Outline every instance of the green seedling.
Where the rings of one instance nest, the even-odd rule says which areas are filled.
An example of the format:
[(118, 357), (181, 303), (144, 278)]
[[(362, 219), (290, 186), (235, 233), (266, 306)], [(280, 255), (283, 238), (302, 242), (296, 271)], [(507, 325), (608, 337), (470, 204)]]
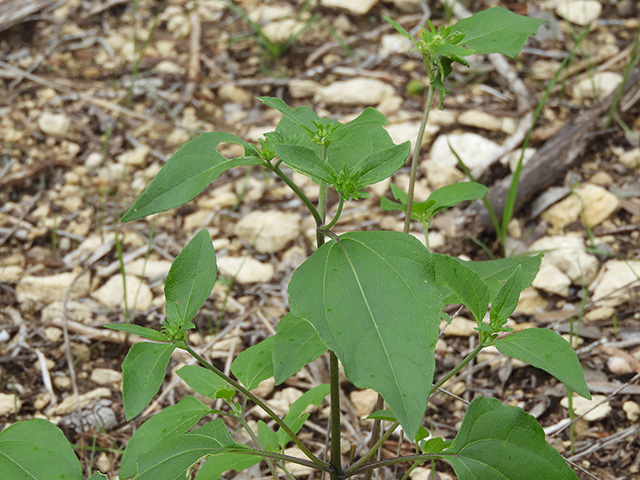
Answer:
[[(225, 2), (225, 5), (231, 10), (239, 15), (250, 25), (253, 30), (252, 38), (254, 38), (264, 57), (274, 59), (278, 59), (284, 56), (299, 38), (318, 22), (319, 16), (310, 16), (301, 28), (293, 32), (289, 37), (282, 41), (272, 41), (264, 32), (261, 26), (250, 17), (245, 10), (231, 2)], [(309, 9), (306, 2), (296, 20), (300, 19), (301, 14)]]
[[(293, 273), (288, 289), (290, 311), (280, 321), (274, 335), (238, 354), (228, 376), (189, 346), (187, 332), (194, 327), (192, 320), (209, 296), (217, 275), (215, 252), (208, 230), (197, 232), (174, 261), (165, 282), (166, 318), (159, 331), (132, 324), (112, 324), (108, 328), (136, 334), (152, 341), (132, 345), (123, 364), (123, 400), (126, 419), (131, 421), (145, 409), (161, 387), (172, 353), (178, 349), (188, 352), (200, 363), (181, 368), (177, 373), (194, 392), (225, 405), (218, 411), (190, 395), (146, 421), (134, 432), (122, 457), (120, 479), (218, 479), (227, 470), (241, 471), (263, 460), (276, 478), (278, 466), (288, 473), (286, 462), (300, 464), (326, 474), (333, 480), (347, 479), (392, 464), (406, 463), (407, 468), (439, 460), (450, 462), (459, 479), (578, 479), (561, 455), (546, 442), (541, 425), (521, 408), (504, 406), (496, 399), (478, 396), (471, 401), (455, 439), (430, 438), (425, 417), (429, 397), (465, 367), (482, 349), (493, 345), (501, 352), (547, 371), (580, 395), (591, 398), (577, 357), (567, 341), (551, 330), (531, 328), (512, 334), (505, 324), (516, 307), (520, 293), (532, 282), (540, 266), (540, 255), (474, 263), (432, 252), (409, 233), (388, 231), (353, 231), (340, 235), (332, 230), (345, 203), (367, 197), (366, 187), (392, 176), (408, 160), (409, 141), (396, 146), (384, 128), (386, 117), (371, 107), (349, 123), (322, 118), (307, 106), (292, 108), (278, 98), (262, 97), (258, 99), (284, 116), (276, 128), (256, 147), (229, 133), (208, 132), (186, 143), (167, 162), (121, 220), (132, 221), (177, 207), (195, 198), (223, 172), (235, 167), (259, 165), (282, 180), (301, 199), (316, 223), (317, 250)], [(59, 478), (82, 479), (80, 465), (58, 428), (41, 419), (19, 423), (0, 433), (0, 470), (15, 478), (48, 479), (54, 471)], [(344, 459), (341, 453), (339, 362), (343, 365), (346, 378), (359, 388), (371, 388), (380, 393), (387, 407), (373, 416), (393, 422), (370, 446)], [(462, 303), (477, 321), (478, 344), (456, 367), (435, 381), (435, 348), (445, 305)], [(330, 383), (313, 387), (293, 404), (283, 418), (251, 391), (271, 376), (279, 385), (323, 354), (328, 354)], [(328, 459), (317, 457), (299, 434), (308, 420), (307, 406), (322, 404), (328, 395), (330, 408)], [(472, 184), (436, 192), (407, 216), (427, 221), (440, 209), (484, 193), (480, 186)], [(417, 454), (389, 459), (373, 460), (398, 426), (415, 444)], [(312, 203), (282, 165), (309, 177), (319, 188), (319, 202)], [(326, 219), (327, 190), (334, 189), (341, 203), (332, 219)], [(221, 142), (241, 145), (244, 155), (229, 159), (217, 151)], [(271, 420), (250, 426), (247, 402), (264, 411)], [(250, 439), (246, 444), (235, 441), (234, 428), (244, 428)], [(306, 458), (288, 456), (284, 449), (294, 443)], [(454, 29), (441, 34), (462, 44), (458, 30)], [(447, 66), (447, 62), (431, 63), (433, 73)]]

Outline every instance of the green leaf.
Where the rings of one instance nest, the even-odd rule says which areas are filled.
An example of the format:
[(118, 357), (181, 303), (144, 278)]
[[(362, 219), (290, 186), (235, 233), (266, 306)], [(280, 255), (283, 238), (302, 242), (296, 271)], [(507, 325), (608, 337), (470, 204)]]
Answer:
[(126, 420), (130, 420), (142, 412), (157, 392), (161, 385), (172, 353), (176, 347), (172, 344), (144, 343), (133, 344), (122, 364), (123, 382), (123, 400)]
[[(127, 222), (143, 218), (149, 215), (168, 210), (188, 202), (194, 198), (200, 193), (223, 172), (237, 166), (263, 164), (256, 148), (232, 134), (221, 132), (210, 132), (203, 134), (188, 142), (173, 154), (129, 210), (125, 214), (120, 221)], [(244, 146), (244, 156), (231, 159), (225, 157), (216, 150), (221, 143), (231, 143)]]
[(487, 187), (481, 184), (474, 182), (461, 182), (441, 187), (436, 190), (429, 196), (428, 201), (432, 201), (433, 205), (429, 210), (431, 216), (443, 209), (455, 206), (461, 202), (475, 200), (484, 197), (488, 191)]
[(109, 478), (107, 476), (100, 472), (96, 472), (87, 480), (109, 480)]
[(497, 294), (491, 305), (490, 318), (490, 325), (495, 329), (502, 327), (506, 322), (517, 306), (520, 294), (522, 290), (522, 268), (519, 264), (511, 275), (507, 279)]
[(49, 421), (42, 419), (35, 419), (15, 423), (0, 432), (0, 470), (2, 478), (14, 480), (22, 479), (43, 480), (55, 479), (74, 480), (82, 480), (82, 468), (69, 442), (60, 429)]
[(336, 173), (333, 169), (327, 162), (323, 160), (310, 148), (298, 145), (278, 144), (274, 146), (275, 151), (285, 164), (294, 170), (309, 177), (316, 183), (323, 181), (331, 185), (335, 183), (337, 177)]
[[(455, 258), (454, 260), (465, 265), (477, 273), (482, 280), (489, 289), (490, 301), (493, 301), (497, 293), (502, 287), (504, 282), (512, 273), (515, 268), (520, 264), (523, 273), (521, 286), (522, 290), (529, 286), (534, 279), (539, 269), (541, 260), (541, 255), (529, 256), (511, 257), (502, 259), (486, 261), (465, 261)], [(453, 303), (457, 303), (455, 296), (448, 287), (439, 286), (440, 291), (443, 293), (443, 301), (448, 304)], [(436, 266), (444, 255), (438, 254), (433, 254)]]
[(542, 429), (535, 419), (520, 408), (503, 406), (497, 399), (477, 397), (470, 404), (464, 417), (459, 431), (450, 448), (444, 451), (441, 458), (449, 460), (459, 480), (577, 480), (577, 477), (556, 449), (547, 443)]
[(450, 443), (439, 437), (436, 437), (420, 443), (420, 447), (423, 454), (432, 453), (436, 453), (440, 452), (449, 446)]
[(312, 325), (308, 321), (296, 317), (289, 313), (282, 318), (278, 324), (273, 346), (273, 362), (275, 383), (280, 384), (296, 373), (304, 366), (310, 363), (326, 352), (327, 348)]
[(376, 151), (367, 157), (362, 159), (354, 168), (356, 182), (364, 187), (364, 186), (377, 183), (391, 176), (403, 166), (410, 152), (410, 142), (408, 141), (398, 145), (394, 145), (386, 149)]
[(209, 233), (205, 228), (197, 233), (174, 260), (165, 280), (165, 289), (167, 321), (169, 325), (181, 326), (193, 319), (198, 311), (204, 304), (210, 294), (216, 279), (217, 272), (215, 251)]
[(262, 420), (258, 420), (257, 427), (258, 438), (264, 450), (272, 452), (279, 452), (280, 450), (278, 442), (278, 437), (276, 433)]
[[(297, 434), (308, 418), (309, 414), (304, 414), (304, 410), (311, 405), (320, 406), (323, 400), (330, 392), (330, 384), (323, 384), (315, 387), (306, 392), (299, 398), (291, 404), (289, 411), (283, 420), (286, 425), (290, 427), (294, 434)], [(283, 448), (290, 439), (284, 430), (280, 429), (277, 433), (279, 443)]]
[(138, 480), (174, 480), (187, 478), (187, 471), (197, 462), (209, 455), (224, 455), (231, 449), (252, 450), (245, 446), (234, 443), (222, 419), (218, 418), (193, 431), (175, 436), (161, 441), (155, 448), (140, 456), (138, 463), (139, 476), (134, 477)]
[[(291, 109), (282, 99), (275, 97), (264, 97), (255, 97), (260, 101), (283, 114), (283, 117), (310, 135), (317, 129), (316, 124), (323, 124), (327, 121), (318, 116), (309, 106), (301, 106)], [(339, 124), (334, 119), (328, 122), (334, 124)], [(288, 123), (284, 122), (285, 131)], [(290, 133), (281, 131), (278, 133)]]
[(202, 395), (214, 399), (218, 398), (229, 399), (235, 394), (235, 389), (231, 387), (221, 378), (213, 372), (205, 368), (198, 365), (186, 365), (176, 372), (193, 390)]
[(262, 381), (272, 377), (274, 373), (272, 355), (274, 344), (274, 337), (269, 337), (259, 343), (252, 346), (240, 353), (232, 363), (231, 370), (234, 374), (244, 385), (247, 389), (251, 390), (257, 387)]
[(578, 357), (567, 341), (554, 331), (546, 329), (530, 328), (510, 335), (496, 342), (495, 347), (503, 354), (523, 361), (552, 375), (574, 391), (587, 399), (591, 398)]
[[(342, 172), (345, 168), (347, 173), (357, 178), (368, 171), (373, 170), (371, 177), (379, 178), (380, 174), (374, 170), (377, 166), (389, 161), (392, 165), (396, 165), (398, 152), (392, 150), (384, 154), (380, 153), (396, 146), (383, 126), (388, 123), (385, 117), (374, 109), (369, 108), (358, 117), (347, 124), (338, 126), (329, 136), (330, 143), (327, 149), (327, 160), (335, 172)], [(407, 147), (404, 143), (400, 153), (403, 153)]]
[(453, 31), (466, 34), (461, 43), (480, 54), (501, 53), (513, 58), (520, 52), (529, 37), (537, 32), (538, 28), (547, 21), (540, 19), (518, 15), (502, 7), (494, 7), (477, 13), (467, 18), (461, 20), (451, 27)]
[[(414, 203), (412, 209), (412, 218), (421, 221), (428, 221), (440, 210), (454, 206), (462, 202), (477, 199), (482, 197), (487, 193), (488, 188), (478, 183), (472, 182), (461, 182), (454, 184), (445, 186), (438, 189), (431, 194), (426, 201)], [(400, 203), (393, 202), (385, 197), (381, 198), (381, 206), (382, 210), (406, 210), (407, 194), (394, 184), (391, 184), (391, 189), (394, 196)]]
[(482, 321), (487, 311), (489, 300), (489, 292), (487, 287), (478, 274), (462, 262), (455, 258), (444, 255), (440, 255), (435, 258), (436, 274), (436, 281), (438, 285), (446, 286), (452, 293), (456, 297), (454, 303), (463, 303), (472, 313), (479, 324)]
[(199, 420), (212, 411), (211, 409), (193, 396), (188, 396), (176, 404), (166, 408), (143, 423), (135, 432), (127, 443), (122, 459), (119, 475), (122, 480), (133, 477), (137, 472), (137, 461), (140, 456), (151, 451), (164, 440), (186, 432), (197, 424)]
[(289, 285), (290, 309), (292, 314), (311, 323), (330, 350), (334, 351), (344, 366), (347, 378), (359, 388), (371, 388), (381, 393), (410, 437), (414, 436), (424, 415), (434, 372), (434, 350), (437, 339), (442, 305), (438, 294), (432, 286), (435, 276), (431, 253), (412, 235), (395, 232), (353, 232), (341, 236), (338, 241), (327, 242), (315, 252), (296, 270)]
[(225, 453), (208, 457), (196, 476), (194, 480), (219, 480), (224, 472), (231, 470), (239, 472), (252, 466), (260, 462), (262, 457), (235, 453)]
[(396, 415), (390, 410), (378, 410), (373, 412), (365, 418), (370, 419), (374, 419), (394, 422), (398, 421)]
[(107, 324), (103, 327), (114, 330), (122, 331), (133, 334), (152, 340), (162, 342), (168, 341), (168, 337), (159, 331), (148, 328), (133, 324)]

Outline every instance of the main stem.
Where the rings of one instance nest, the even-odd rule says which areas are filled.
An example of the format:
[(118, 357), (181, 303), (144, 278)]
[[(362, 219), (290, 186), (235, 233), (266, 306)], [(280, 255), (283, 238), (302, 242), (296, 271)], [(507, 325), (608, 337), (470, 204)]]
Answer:
[(434, 93), (434, 89), (430, 81), (428, 89), (427, 99), (425, 104), (424, 111), (418, 134), (414, 148), (411, 164), (411, 169), (407, 202), (406, 211), (406, 215), (403, 233), (409, 233), (410, 229), (414, 197), (415, 185), (417, 174), (418, 163), (422, 142), (433, 100)]
[[(342, 473), (341, 454), (341, 431), (340, 427), (341, 423), (340, 404), (339, 368), (338, 359), (333, 351), (329, 351), (330, 377), (331, 428), (330, 439), (331, 437), (331, 445), (330, 452), (331, 454), (330, 463), (333, 468), (330, 476), (332, 480), (339, 480)], [(325, 182), (321, 182), (319, 189), (318, 210), (321, 221), (317, 222), (317, 247), (320, 248), (324, 243), (324, 235), (320, 230), (324, 225), (327, 207), (327, 186)], [(323, 161), (327, 162), (327, 145), (322, 145), (322, 157)], [(339, 216), (340, 212), (336, 214)]]

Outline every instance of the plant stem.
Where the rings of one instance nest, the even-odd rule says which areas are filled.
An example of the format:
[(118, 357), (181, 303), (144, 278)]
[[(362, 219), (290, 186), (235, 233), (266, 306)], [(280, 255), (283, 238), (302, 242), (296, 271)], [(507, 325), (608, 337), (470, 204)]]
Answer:
[(430, 459), (435, 459), (449, 456), (453, 456), (453, 454), (444, 454), (441, 452), (434, 453), (415, 455), (410, 455), (373, 462), (354, 470), (350, 469), (345, 473), (344, 478), (360, 474), (372, 469), (379, 468), (403, 462), (417, 462), (421, 464)]
[(434, 93), (434, 89), (431, 82), (429, 83), (427, 98), (425, 105), (424, 112), (414, 148), (411, 164), (411, 169), (407, 201), (405, 222), (404, 227), (404, 233), (409, 233), (410, 229), (413, 204), (416, 178), (417, 174), (418, 161), (422, 144), (422, 142), (433, 100)]
[[(241, 416), (237, 416), (236, 419), (243, 427), (247, 433), (252, 439), (260, 451), (264, 449), (257, 436), (249, 426), (245, 419)], [(278, 477), (276, 466), (271, 458), (265, 458), (264, 459), (274, 479), (277, 479)]]
[(435, 384), (431, 387), (430, 395), (432, 394), (454, 376), (472, 360), (485, 346), (483, 343), (479, 343), (459, 364), (444, 376)]
[(200, 362), (206, 368), (214, 373), (243, 394), (266, 412), (287, 434), (291, 439), (313, 463), (325, 471), (327, 471), (327, 464), (315, 456), (282, 419), (261, 400), (242, 385), (218, 369), (207, 361), (189, 346), (185, 344), (182, 348), (184, 349)]
[(381, 447), (384, 443), (393, 433), (400, 424), (399, 422), (395, 422), (378, 440), (369, 450), (369, 451), (356, 462), (351, 465), (344, 473), (345, 478), (349, 476), (354, 475), (356, 471), (370, 459)]
[[(381, 431), (382, 421), (379, 419), (375, 419), (374, 424), (372, 429), (371, 442), (371, 447), (373, 447), (377, 441), (380, 435)], [(384, 401), (382, 396), (379, 393), (378, 395), (375, 408), (377, 410), (382, 410), (384, 407)], [(364, 476), (364, 480), (370, 480), (372, 475), (372, 471), (368, 470)]]
[(324, 472), (331, 473), (332, 469), (328, 464), (319, 465), (306, 460), (288, 455), (253, 449), (249, 449), (237, 448), (239, 449), (229, 448), (227, 452), (236, 454), (235, 453), (247, 455), (259, 456), (263, 458), (271, 458), (305, 466), (316, 470), (320, 470)]
[(343, 207), (344, 203), (342, 196), (340, 196), (338, 205), (336, 213), (334, 217), (330, 223), (323, 227), (326, 231), (332, 228), (337, 222), (342, 212)]
[(301, 199), (312, 215), (317, 225), (322, 225), (323, 221), (322, 217), (316, 208), (313, 204), (300, 188), (288, 177), (282, 171), (279, 167), (266, 165), (270, 169), (282, 180), (286, 183), (297, 196)]
[(330, 461), (334, 471), (331, 475), (332, 480), (337, 480), (339, 472), (342, 472), (341, 455), (341, 431), (340, 426), (341, 422), (340, 413), (340, 401), (339, 370), (338, 359), (334, 352), (329, 351), (330, 365), (330, 388), (331, 410), (331, 456)]

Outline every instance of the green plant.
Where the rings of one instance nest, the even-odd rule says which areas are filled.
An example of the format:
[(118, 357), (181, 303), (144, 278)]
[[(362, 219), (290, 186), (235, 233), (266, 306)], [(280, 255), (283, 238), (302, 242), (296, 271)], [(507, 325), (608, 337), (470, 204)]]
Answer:
[[(290, 36), (282, 40), (273, 40), (265, 33), (260, 25), (252, 19), (243, 9), (229, 1), (224, 3), (228, 8), (239, 15), (250, 25), (253, 30), (253, 35), (251, 35), (260, 49), (264, 58), (278, 59), (285, 55), (298, 38), (306, 32), (319, 20), (319, 16), (310, 16), (301, 27), (291, 32)], [(309, 10), (309, 6), (308, 2), (306, 2), (295, 20), (299, 21), (302, 14)]]
[[(531, 328), (502, 337), (513, 331), (505, 325), (516, 306), (521, 291), (532, 283), (540, 264), (540, 255), (475, 263), (433, 253), (407, 232), (359, 231), (338, 235), (331, 230), (341, 214), (344, 202), (368, 197), (366, 187), (392, 176), (405, 162), (409, 154), (409, 141), (396, 146), (383, 128), (386, 118), (372, 107), (347, 124), (317, 116), (312, 109), (304, 105), (293, 109), (277, 98), (260, 97), (261, 102), (283, 114), (281, 122), (256, 147), (229, 133), (208, 132), (186, 143), (169, 160), (121, 220), (127, 223), (189, 202), (223, 172), (238, 166), (260, 165), (280, 178), (304, 203), (317, 224), (317, 250), (294, 272), (288, 288), (290, 312), (279, 321), (276, 334), (240, 353), (233, 363), (229, 377), (189, 346), (187, 332), (194, 327), (192, 319), (207, 300), (217, 276), (215, 251), (208, 231), (200, 230), (175, 259), (165, 281), (166, 318), (159, 331), (132, 324), (112, 324), (107, 327), (143, 336), (153, 342), (134, 343), (123, 363), (123, 402), (127, 421), (139, 415), (161, 387), (172, 352), (179, 348), (191, 354), (201, 365), (187, 365), (176, 372), (197, 394), (225, 402), (226, 408), (216, 411), (191, 395), (144, 422), (128, 442), (121, 462), (120, 479), (180, 479), (197, 469), (195, 479), (217, 479), (225, 470), (242, 470), (264, 459), (275, 478), (279, 466), (290, 477), (285, 461), (300, 464), (328, 474), (332, 480), (345, 479), (403, 461), (415, 465), (439, 459), (449, 461), (460, 479), (562, 479), (577, 478), (558, 452), (546, 443), (541, 426), (521, 408), (503, 406), (498, 400), (479, 396), (471, 402), (455, 439), (432, 438), (423, 424), (428, 399), (484, 348), (493, 345), (501, 352), (547, 371), (579, 394), (590, 397), (577, 356), (566, 341), (552, 330)], [(39, 465), (60, 473), (58, 478), (81, 479), (80, 466), (58, 428), (40, 419), (14, 425), (0, 434), (0, 469), (13, 468), (14, 478), (48, 478)], [(341, 453), (339, 363), (354, 386), (378, 390), (389, 408), (372, 413), (371, 418), (393, 422), (369, 449), (344, 465)], [(434, 383), (436, 343), (446, 304), (463, 304), (477, 320), (478, 344), (461, 363)], [(283, 419), (251, 391), (270, 376), (279, 384), (328, 351), (331, 383), (314, 387), (293, 403)], [(434, 192), (427, 201), (410, 206), (412, 196), (394, 192), (409, 214), (427, 225), (436, 211), (484, 194), (484, 186), (469, 184)], [(305, 407), (320, 404), (330, 395), (329, 458), (320, 458), (297, 436), (309, 416)], [(374, 456), (399, 426), (415, 444), (415, 455), (375, 461)], [(284, 165), (311, 178), (319, 187), (318, 204), (314, 204), (280, 166)], [(254, 431), (246, 418), (249, 401), (268, 414), (277, 429), (259, 420)], [(230, 160), (216, 150), (222, 142), (241, 145), (245, 155)], [(327, 189), (338, 192), (339, 203), (335, 215), (327, 222)], [(431, 64), (433, 86), (450, 63), (445, 59)], [(252, 438), (248, 444), (236, 443), (231, 432), (239, 426)], [(306, 460), (286, 455), (283, 450), (291, 441), (305, 454)], [(218, 415), (212, 422), (199, 424), (209, 414)], [(460, 35), (443, 35), (461, 45)]]

